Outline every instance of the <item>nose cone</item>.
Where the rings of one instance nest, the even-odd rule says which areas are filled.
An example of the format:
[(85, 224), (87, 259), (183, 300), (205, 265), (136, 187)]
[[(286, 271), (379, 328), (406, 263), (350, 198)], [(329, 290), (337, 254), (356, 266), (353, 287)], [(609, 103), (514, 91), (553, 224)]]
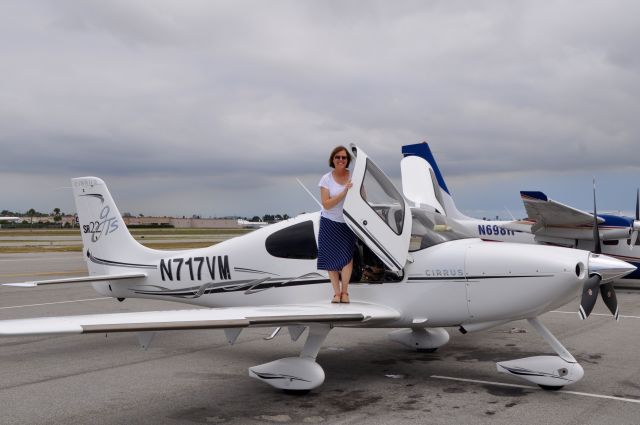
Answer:
[(608, 282), (622, 277), (636, 270), (636, 267), (628, 263), (606, 255), (590, 253), (589, 260), (588, 271), (590, 276), (595, 274), (600, 276), (603, 282)]

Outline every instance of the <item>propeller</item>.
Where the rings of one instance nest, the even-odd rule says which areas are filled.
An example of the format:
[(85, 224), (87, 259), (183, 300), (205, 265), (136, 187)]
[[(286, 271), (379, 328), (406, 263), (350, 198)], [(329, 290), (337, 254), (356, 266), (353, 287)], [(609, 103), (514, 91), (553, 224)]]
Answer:
[(599, 275), (593, 275), (584, 283), (583, 288), (583, 292), (581, 300), (580, 307), (579, 311), (581, 319), (584, 320), (590, 315), (594, 307), (596, 302), (600, 284), (602, 279)]
[(619, 319), (619, 315), (617, 298), (614, 289), (612, 282), (608, 282), (600, 285), (600, 291), (603, 301), (614, 317), (617, 322)]
[(632, 231), (631, 235), (629, 239), (629, 246), (631, 250), (638, 242), (638, 238), (640, 229), (640, 189), (638, 189), (637, 192), (636, 200), (635, 219), (632, 226)]
[[(616, 277), (607, 274), (617, 267), (605, 256), (601, 256), (601, 244), (598, 225), (598, 220), (596, 202), (596, 197), (595, 178), (593, 184), (593, 188), (594, 210), (593, 215), (594, 219), (593, 230), (594, 248), (589, 259), (589, 277), (583, 285), (583, 291), (579, 311), (581, 319), (584, 320), (590, 315), (594, 307), (599, 291), (605, 304), (614, 316), (615, 320), (619, 320), (619, 314), (617, 300), (613, 286), (611, 282)], [(612, 258), (610, 260), (618, 261)], [(602, 280), (606, 277), (606, 281)]]

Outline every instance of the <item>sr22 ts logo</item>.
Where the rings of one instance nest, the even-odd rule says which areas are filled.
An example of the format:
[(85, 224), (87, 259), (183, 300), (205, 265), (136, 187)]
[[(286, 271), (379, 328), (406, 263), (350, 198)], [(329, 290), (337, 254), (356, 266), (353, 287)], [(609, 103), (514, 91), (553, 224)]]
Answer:
[(100, 213), (99, 220), (89, 222), (89, 224), (83, 226), (83, 233), (87, 234), (91, 233), (91, 241), (95, 243), (104, 235), (107, 235), (114, 232), (119, 228), (117, 220), (115, 216), (110, 216), (110, 208), (108, 205), (103, 207)]

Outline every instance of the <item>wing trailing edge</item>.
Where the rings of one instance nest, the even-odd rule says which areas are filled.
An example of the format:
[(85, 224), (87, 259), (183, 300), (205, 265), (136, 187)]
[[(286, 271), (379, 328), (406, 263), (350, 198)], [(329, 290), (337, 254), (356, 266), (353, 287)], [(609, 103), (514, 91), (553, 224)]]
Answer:
[(148, 277), (145, 273), (128, 273), (126, 274), (115, 274), (99, 275), (57, 279), (33, 281), (16, 283), (8, 283), (2, 284), (3, 286), (24, 287), (34, 287), (48, 285), (52, 285), (72, 283), (84, 283), (101, 282), (113, 280), (118, 280), (142, 278)]

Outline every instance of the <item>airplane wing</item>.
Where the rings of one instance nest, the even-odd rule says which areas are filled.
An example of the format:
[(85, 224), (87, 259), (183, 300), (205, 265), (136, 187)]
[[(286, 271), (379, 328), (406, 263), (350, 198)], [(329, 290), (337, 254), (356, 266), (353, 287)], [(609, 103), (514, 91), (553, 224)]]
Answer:
[[(593, 223), (593, 214), (579, 210), (550, 199), (543, 192), (531, 191), (521, 191), (521, 196), (529, 219), (535, 220), (536, 224), (532, 227), (533, 234), (537, 230), (545, 226), (573, 226), (588, 225)], [(604, 223), (603, 219), (598, 216), (598, 223)]]
[(72, 283), (86, 283), (126, 279), (143, 278), (147, 276), (145, 273), (128, 273), (126, 274), (96, 275), (79, 277), (44, 280), (15, 283), (4, 283), (3, 286), (26, 287), (34, 287), (46, 285), (50, 285)]
[(367, 325), (396, 319), (400, 317), (399, 313), (391, 308), (369, 303), (332, 304), (327, 301), (326, 303), (265, 306), (175, 310), (51, 317), (9, 320), (0, 320), (0, 336), (8, 337), (15, 336), (48, 335), (124, 332), (148, 332), (172, 330), (207, 329), (219, 329), (299, 325), (322, 323), (334, 325)]

